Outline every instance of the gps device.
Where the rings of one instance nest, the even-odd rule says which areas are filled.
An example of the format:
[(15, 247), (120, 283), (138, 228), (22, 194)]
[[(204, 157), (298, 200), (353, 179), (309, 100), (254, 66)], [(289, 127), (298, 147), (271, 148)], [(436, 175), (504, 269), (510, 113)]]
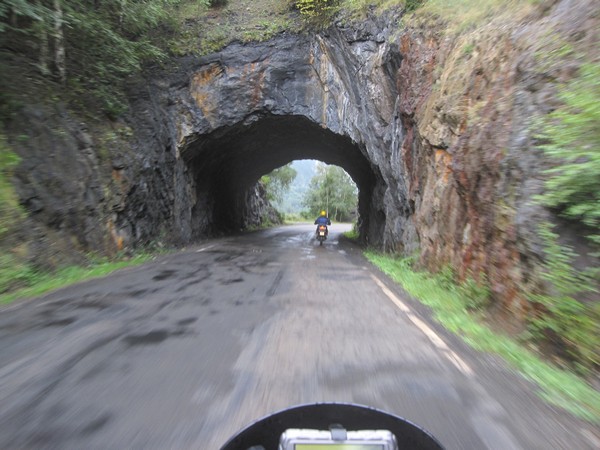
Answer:
[(329, 430), (297, 429), (287, 429), (281, 436), (279, 446), (279, 450), (398, 450), (397, 442), (394, 435), (389, 430), (371, 430), (347, 431), (340, 426), (333, 425)]

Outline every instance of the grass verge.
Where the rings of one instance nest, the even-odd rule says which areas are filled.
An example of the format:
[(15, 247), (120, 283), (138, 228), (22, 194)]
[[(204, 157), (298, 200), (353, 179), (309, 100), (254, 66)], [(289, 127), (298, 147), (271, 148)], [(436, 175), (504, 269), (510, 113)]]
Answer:
[(343, 233), (343, 236), (349, 240), (354, 242), (358, 242), (359, 238), (359, 234), (357, 229), (355, 228), (357, 227), (353, 227), (353, 229), (349, 231)]
[(496, 333), (476, 320), (473, 314), (468, 312), (468, 302), (465, 298), (464, 287), (456, 285), (450, 289), (446, 278), (424, 272), (415, 272), (411, 266), (411, 260), (407, 258), (401, 259), (368, 251), (364, 254), (369, 260), (395, 281), (401, 284), (408, 293), (433, 310), (435, 319), (450, 331), (460, 336), (474, 349), (499, 355), (515, 368), (527, 379), (537, 384), (540, 390), (538, 394), (548, 402), (562, 408), (579, 417), (591, 422), (600, 423), (600, 394), (574, 373), (557, 368), (543, 361), (533, 353), (511, 338)]
[(85, 267), (79, 266), (72, 266), (63, 268), (54, 273), (37, 273), (30, 286), (8, 293), (0, 295), (0, 305), (4, 305), (12, 302), (18, 299), (37, 296), (81, 281), (105, 276), (121, 268), (138, 265), (143, 263), (151, 259), (153, 255), (147, 254), (141, 254), (125, 260), (113, 261), (108, 261), (102, 260)]

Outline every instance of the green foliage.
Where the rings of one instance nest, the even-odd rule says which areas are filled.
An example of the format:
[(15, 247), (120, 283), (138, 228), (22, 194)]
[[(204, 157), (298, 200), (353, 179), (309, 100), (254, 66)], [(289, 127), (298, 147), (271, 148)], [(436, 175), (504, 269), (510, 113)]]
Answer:
[(462, 50), (464, 55), (466, 55), (467, 56), (472, 54), (474, 50), (475, 46), (473, 43), (469, 43), (465, 45)]
[(308, 209), (309, 213), (316, 217), (321, 210), (326, 210), (331, 220), (338, 221), (347, 221), (352, 220), (357, 208), (357, 197), (358, 191), (356, 185), (350, 177), (342, 168), (335, 166), (330, 166), (320, 163), (317, 167), (317, 173), (312, 179), (310, 183), (309, 189), (306, 193), (303, 203)]
[(19, 204), (18, 199), (10, 180), (14, 167), (20, 162), (20, 158), (9, 148), (4, 135), (0, 134), (0, 239), (13, 228), (17, 225), (24, 215), (22, 208)]
[(0, 255), (0, 296), (1, 296), (8, 292), (34, 284), (38, 277), (38, 273), (31, 266), (20, 261), (16, 257), (9, 253)]
[(600, 62), (581, 65), (579, 76), (563, 86), (558, 95), (563, 102), (561, 106), (541, 120), (539, 137), (545, 142), (539, 146), (555, 165), (546, 171), (549, 176), (545, 184), (546, 190), (540, 197), (541, 202), (545, 205), (559, 210), (564, 217), (580, 221), (592, 230), (590, 238), (600, 245)]
[(550, 283), (550, 293), (538, 294), (530, 294), (528, 299), (538, 305), (538, 315), (531, 320), (530, 328), (534, 336), (550, 338), (565, 348), (566, 352), (577, 364), (579, 369), (585, 372), (591, 368), (600, 366), (600, 311), (594, 304), (580, 302), (573, 297), (580, 293), (595, 292), (592, 278), (584, 271), (577, 270), (572, 264), (576, 254), (568, 247), (558, 244), (558, 235), (551, 231), (551, 225), (546, 223), (540, 226), (540, 236), (544, 243), (546, 258), (546, 270), (541, 277)]
[(327, 25), (334, 12), (335, 12), (340, 0), (295, 0), (296, 8), (300, 11), (301, 15), (311, 22), (323, 25)]
[(70, 59), (70, 77), (86, 89), (91, 88), (107, 113), (112, 116), (118, 116), (127, 108), (120, 92), (127, 77), (139, 71), (144, 61), (157, 61), (163, 57), (163, 52), (144, 36), (148, 31), (166, 19), (169, 5), (178, 2), (158, 0), (142, 2), (114, 0), (99, 3), (97, 7), (90, 1), (70, 2), (65, 9), (65, 21), (68, 25), (65, 34), (68, 43), (67, 54)]
[(540, 395), (545, 400), (582, 418), (600, 423), (600, 393), (592, 388), (583, 380), (571, 372), (559, 369), (541, 360), (531, 352), (509, 337), (497, 334), (481, 323), (467, 310), (469, 301), (465, 302), (463, 288), (448, 289), (450, 270), (438, 275), (413, 271), (411, 258), (401, 259), (366, 251), (365, 256), (404, 288), (408, 293), (433, 310), (435, 319), (450, 331), (458, 335), (476, 350), (496, 353), (504, 358), (527, 378), (537, 384), (541, 390)]
[(360, 236), (357, 224), (355, 221), (351, 230), (343, 233), (344, 237), (352, 241), (358, 241)]
[(166, 41), (170, 52), (176, 55), (204, 55), (216, 52), (220, 50), (232, 41), (251, 42), (260, 42), (269, 39), (279, 32), (294, 28), (294, 21), (290, 13), (290, 7), (292, 0), (287, 1), (275, 0), (241, 0), (237, 2), (228, 2), (210, 3), (216, 8), (208, 9), (205, 4), (200, 6), (193, 0), (182, 0), (181, 4), (173, 9), (172, 19), (172, 33)]
[(281, 203), (276, 206), (287, 215), (292, 214), (305, 214), (303, 203), (303, 201), (305, 194), (308, 189), (310, 181), (315, 174), (316, 161), (312, 160), (299, 160), (291, 162), (293, 168), (296, 170), (297, 174), (290, 186), (289, 190), (285, 192)]
[(300, 213), (285, 213), (284, 216), (284, 222), (287, 223), (303, 223), (308, 221), (311, 222), (315, 219), (311, 218), (302, 212)]
[(42, 21), (49, 17), (50, 11), (38, 2), (34, 3), (26, 0), (3, 0), (0, 4), (0, 32), (15, 28), (10, 24), (22, 19), (34, 21)]
[[(127, 77), (139, 71), (143, 63), (149, 61), (158, 61), (164, 56), (163, 51), (151, 43), (148, 37), (155, 28), (169, 21), (170, 11), (183, 0), (107, 0), (100, 2), (93, 0), (62, 0), (58, 2), (43, 0), (9, 0), (0, 9), (0, 28), (9, 32), (9, 39), (18, 40), (18, 35), (27, 35), (28, 39), (22, 42), (30, 48), (25, 52), (37, 59), (43, 76), (54, 67), (58, 70), (65, 68), (70, 91), (76, 96), (91, 91), (99, 101), (102, 108), (112, 116), (117, 116), (127, 108), (121, 93)], [(64, 49), (66, 61), (49, 60), (58, 54), (48, 50)], [(203, 4), (208, 5), (208, 0), (202, 0)], [(53, 74), (58, 78), (61, 74)]]
[(427, 0), (406, 0), (405, 3), (405, 11), (410, 12), (414, 11), (423, 5)]
[(281, 203), (284, 194), (289, 190), (290, 186), (297, 174), (296, 170), (292, 166), (291, 168), (291, 163), (274, 170), (267, 175), (261, 177), (261, 181), (265, 187), (267, 194), (267, 199), (272, 202)]
[(482, 282), (476, 282), (472, 277), (468, 277), (465, 281), (460, 284), (456, 283), (456, 274), (451, 266), (447, 266), (434, 275), (438, 283), (443, 286), (450, 292), (454, 292), (461, 301), (462, 307), (467, 310), (476, 311), (480, 311), (489, 306), (491, 295), (485, 278)]
[(509, 15), (514, 19), (521, 15), (527, 15), (530, 11), (530, 7), (538, 3), (540, 0), (422, 0), (406, 0), (405, 3), (408, 11), (413, 11), (416, 16), (423, 17), (430, 15), (440, 18), (447, 24), (448, 31), (454, 31), (458, 32), (478, 27), (483, 24), (488, 24), (491, 19), (505, 15)]
[[(545, 183), (545, 192), (537, 198), (542, 204), (556, 210), (567, 219), (580, 222), (590, 230), (587, 237), (596, 244), (600, 244), (600, 127), (600, 63), (582, 64), (578, 76), (562, 86), (558, 95), (562, 102), (561, 106), (535, 124), (539, 127), (540, 147), (554, 166), (544, 172), (549, 176)], [(552, 232), (551, 224), (543, 224), (540, 228), (540, 236), (544, 244), (546, 254), (544, 279), (550, 284), (550, 292), (530, 295), (530, 300), (539, 306), (539, 313), (531, 322), (531, 333), (560, 343), (583, 372), (600, 365), (600, 312), (597, 304), (579, 302), (575, 297), (579, 294), (595, 292), (590, 272), (577, 271), (572, 264), (576, 256), (572, 249), (558, 244), (558, 235)], [(559, 49), (562, 53), (570, 51), (570, 47), (562, 45)]]
[[(151, 255), (143, 253), (131, 258), (123, 258), (112, 262), (102, 258), (92, 258), (88, 266), (74, 266), (66, 267), (52, 273), (39, 272), (24, 264), (18, 265), (11, 268), (10, 264), (5, 266), (6, 256), (0, 256), (0, 304), (9, 303), (19, 298), (32, 297), (84, 280), (105, 276), (116, 270), (126, 267), (142, 264), (150, 259)], [(17, 291), (7, 292), (6, 286), (21, 287)], [(17, 285), (13, 284), (15, 279), (21, 282)]]

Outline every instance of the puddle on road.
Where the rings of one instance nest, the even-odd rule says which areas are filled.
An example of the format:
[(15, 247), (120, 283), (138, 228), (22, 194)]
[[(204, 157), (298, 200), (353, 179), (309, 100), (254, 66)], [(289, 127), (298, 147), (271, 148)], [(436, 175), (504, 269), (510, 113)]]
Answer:
[(178, 321), (177, 324), (181, 326), (183, 326), (191, 324), (197, 321), (199, 319), (196, 317), (188, 317), (190, 318), (183, 319)]
[(161, 272), (153, 277), (153, 280), (158, 281), (164, 280), (172, 277), (176, 272), (172, 270), (162, 270)]
[(54, 320), (43, 324), (43, 327), (52, 327), (56, 326), (60, 327), (69, 325), (77, 320), (77, 318), (73, 317), (69, 317), (67, 318)]
[(169, 337), (169, 332), (165, 330), (155, 330), (145, 334), (135, 335), (130, 335), (126, 336), (123, 340), (130, 346), (146, 345), (154, 345), (164, 341)]
[(228, 279), (224, 279), (218, 280), (221, 285), (228, 285), (236, 283), (239, 283), (244, 281), (244, 278), (240, 277), (235, 277), (237, 278)]
[(301, 250), (303, 254), (300, 259), (303, 260), (311, 260), (316, 258), (316, 255), (313, 254), (313, 249), (304, 247)]
[(94, 433), (104, 427), (112, 418), (112, 414), (106, 413), (94, 420), (93, 420), (79, 432), (80, 435), (85, 436)]

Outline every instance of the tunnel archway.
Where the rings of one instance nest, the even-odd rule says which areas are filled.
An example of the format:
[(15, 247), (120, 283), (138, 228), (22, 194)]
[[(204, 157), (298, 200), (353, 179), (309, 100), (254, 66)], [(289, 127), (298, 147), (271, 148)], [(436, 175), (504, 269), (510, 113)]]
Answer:
[(359, 190), (359, 233), (365, 239), (370, 233), (370, 201), (376, 184), (377, 174), (376, 169), (370, 163), (359, 146), (346, 136), (339, 135), (302, 116), (286, 116), (264, 115), (231, 126), (223, 127), (205, 135), (199, 136), (181, 152), (194, 183), (195, 204), (192, 210), (192, 234), (196, 236), (216, 231), (233, 231), (242, 227), (247, 192), (254, 187), (260, 177), (283, 165), (298, 159), (312, 159), (342, 167), (352, 178)]

